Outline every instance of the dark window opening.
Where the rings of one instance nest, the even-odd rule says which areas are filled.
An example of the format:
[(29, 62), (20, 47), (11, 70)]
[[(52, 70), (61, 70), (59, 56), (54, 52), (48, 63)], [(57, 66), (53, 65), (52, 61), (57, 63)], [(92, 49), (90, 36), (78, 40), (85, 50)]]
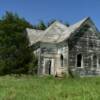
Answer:
[(99, 66), (100, 64), (100, 57), (99, 59)]
[(51, 74), (51, 60), (49, 60), (49, 74)]
[(45, 66), (46, 69), (45, 70), (46, 74), (49, 74), (50, 76), (51, 72), (51, 60), (47, 60)]
[(82, 56), (83, 55), (79, 54), (77, 56), (77, 67), (81, 67)]
[(61, 63), (61, 67), (63, 67), (63, 57), (62, 53), (60, 57)]
[(89, 41), (89, 47), (91, 47), (92, 49), (93, 45), (93, 41)]
[(97, 66), (97, 56), (95, 54), (93, 57), (93, 67), (96, 68)]

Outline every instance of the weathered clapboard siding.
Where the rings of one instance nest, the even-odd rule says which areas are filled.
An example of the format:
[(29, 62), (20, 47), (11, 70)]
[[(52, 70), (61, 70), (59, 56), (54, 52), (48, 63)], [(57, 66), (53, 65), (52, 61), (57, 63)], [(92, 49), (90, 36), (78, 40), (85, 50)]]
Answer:
[[(91, 30), (91, 27), (89, 28), (85, 31), (83, 32), (85, 33), (80, 33), (80, 32), (73, 37), (69, 42), (69, 63), (70, 69), (73, 69), (80, 74), (85, 75), (91, 74), (91, 75), (95, 73), (96, 74), (98, 70), (97, 69), (97, 67), (100, 67), (100, 40), (98, 36), (98, 34)], [(82, 68), (78, 68), (77, 65), (77, 55), (80, 54), (82, 55), (82, 61), (83, 63)], [(96, 60), (92, 58), (94, 57), (92, 56), (96, 56), (97, 57)], [(99, 60), (98, 62), (96, 61)], [(95, 66), (96, 68), (94, 68)], [(92, 70), (93, 69), (95, 70)]]
[(100, 73), (100, 34), (99, 32), (90, 18), (85, 18), (77, 23), (68, 27), (57, 21), (55, 22), (51, 25), (45, 30), (44, 31), (32, 29), (28, 29), (26, 30), (28, 35), (29, 41), (30, 39), (30, 44), (33, 49), (35, 54), (38, 58), (38, 74), (41, 75), (45, 75), (50, 74), (56, 76), (56, 75), (59, 76), (63, 74), (64, 73), (68, 74), (70, 70), (73, 74), (86, 75), (99, 75)]

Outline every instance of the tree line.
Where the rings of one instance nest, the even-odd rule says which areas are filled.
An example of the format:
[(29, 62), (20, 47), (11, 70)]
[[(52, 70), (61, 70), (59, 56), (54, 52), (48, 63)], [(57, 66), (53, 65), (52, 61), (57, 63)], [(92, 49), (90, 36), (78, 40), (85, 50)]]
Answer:
[[(37, 67), (37, 59), (33, 53), (33, 52), (29, 46), (29, 42), (26, 35), (24, 31), (25, 31), (26, 28), (32, 28), (42, 30), (44, 30), (54, 22), (56, 20), (53, 20), (49, 22), (47, 23), (49, 24), (47, 24), (42, 21), (40, 21), (37, 25), (33, 25), (28, 22), (28, 21), (23, 18), (19, 17), (18, 15), (11, 12), (6, 12), (4, 16), (0, 19), (0, 75), (11, 74), (25, 74), (34, 73), (31, 71), (29, 71), (35, 68), (36, 65)], [(67, 23), (66, 25), (68, 25)]]

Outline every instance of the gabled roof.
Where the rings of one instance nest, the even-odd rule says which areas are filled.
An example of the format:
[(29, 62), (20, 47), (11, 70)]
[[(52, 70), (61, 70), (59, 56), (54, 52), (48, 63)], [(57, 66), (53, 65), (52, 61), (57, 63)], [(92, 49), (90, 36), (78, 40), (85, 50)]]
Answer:
[(44, 35), (44, 31), (40, 30), (32, 29), (27, 28), (26, 31), (29, 39), (30, 45), (35, 44), (37, 42), (41, 41), (41, 40)]
[(62, 35), (62, 33), (68, 29), (68, 27), (61, 23), (57, 21), (56, 21), (44, 31), (44, 35), (41, 41), (42, 42), (56, 42)]
[(62, 34), (68, 27), (57, 21), (56, 21), (48, 27), (45, 31), (41, 30), (31, 29), (27, 28), (26, 31), (31, 45), (37, 42), (54, 42), (58, 40), (58, 37), (59, 39)]
[(37, 42), (41, 42), (52, 43), (58, 43), (68, 39), (71, 35), (81, 27), (86, 21), (90, 19), (88, 16), (87, 18), (85, 18), (82, 20), (68, 27), (61, 23), (57, 21), (56, 21), (45, 30), (44, 31), (40, 30), (31, 29), (27, 28), (26, 30), (29, 38), (29, 40), (31, 44), (31, 45)]
[(90, 18), (88, 17), (87, 17), (82, 20), (70, 26), (69, 27), (66, 31), (65, 30), (63, 34), (65, 34), (61, 37), (59, 37), (61, 38), (57, 41), (60, 42), (68, 38), (78, 29), (82, 26), (84, 22), (85, 22)]

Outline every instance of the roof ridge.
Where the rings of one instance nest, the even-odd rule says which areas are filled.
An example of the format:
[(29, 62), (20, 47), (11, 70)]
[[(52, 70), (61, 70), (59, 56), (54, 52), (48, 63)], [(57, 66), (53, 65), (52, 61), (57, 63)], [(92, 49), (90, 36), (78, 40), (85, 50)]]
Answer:
[(55, 25), (57, 26), (58, 25), (62, 25), (64, 27), (68, 28), (68, 27), (59, 21), (56, 20), (56, 21), (51, 24), (45, 31), (47, 31), (52, 27)]
[[(68, 39), (71, 35), (72, 33), (78, 29), (89, 19), (91, 18), (89, 17), (87, 17), (83, 19), (68, 27), (65, 25), (58, 21), (56, 21), (52, 24), (45, 30), (40, 30), (28, 28), (26, 28), (27, 30), (27, 32), (30, 38), (31, 43), (35, 43), (40, 41), (41, 42), (52, 42), (50, 43), (57, 42), (58, 43), (63, 41), (64, 39)], [(37, 34), (38, 33), (40, 34)], [(34, 36), (35, 35), (37, 36)]]
[(89, 17), (85, 17), (85, 18), (79, 21), (74, 24), (73, 24), (68, 27), (71, 27), (75, 25), (80, 24), (80, 25), (87, 21), (87, 20), (91, 18)]
[(65, 34), (63, 38), (62, 36), (60, 42), (64, 40), (62, 39), (69, 38), (72, 33), (76, 30), (82, 26), (80, 25), (82, 25), (89, 19), (91, 18), (89, 17), (87, 17), (83, 19), (74, 24), (70, 26), (69, 27), (66, 31), (62, 32)]
[(31, 28), (26, 28), (26, 30), (28, 30), (39, 31), (44, 32), (46, 30), (42, 30)]

